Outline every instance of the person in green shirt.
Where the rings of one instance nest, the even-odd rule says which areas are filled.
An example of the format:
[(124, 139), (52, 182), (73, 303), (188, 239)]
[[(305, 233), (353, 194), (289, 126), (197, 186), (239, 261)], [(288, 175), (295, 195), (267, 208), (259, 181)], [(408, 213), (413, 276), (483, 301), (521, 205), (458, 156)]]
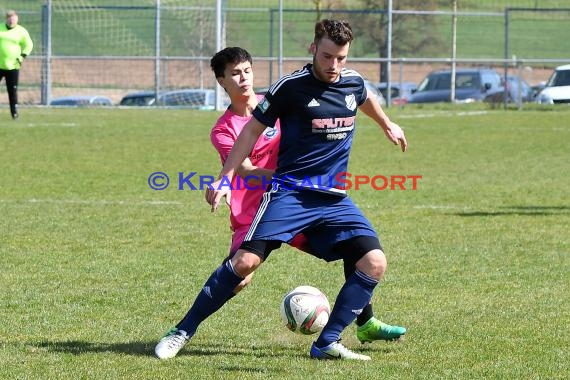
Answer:
[(10, 106), (11, 115), (14, 120), (18, 118), (18, 112), (17, 107), (18, 103), (17, 96), (17, 89), (19, 78), (19, 71), (23, 61), (31, 52), (33, 47), (33, 43), (27, 30), (18, 24), (19, 19), (17, 13), (13, 10), (6, 11), (6, 23), (0, 26), (0, 81), (5, 78)]

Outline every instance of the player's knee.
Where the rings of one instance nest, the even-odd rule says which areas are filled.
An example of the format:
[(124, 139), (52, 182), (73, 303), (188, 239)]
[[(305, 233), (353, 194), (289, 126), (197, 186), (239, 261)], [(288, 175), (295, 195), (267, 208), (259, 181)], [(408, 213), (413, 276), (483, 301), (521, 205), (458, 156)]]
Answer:
[(236, 294), (238, 293), (251, 283), (253, 275), (253, 273), (252, 273), (247, 276), (235, 287), (233, 292)]
[(243, 289), (249, 284), (244, 281), (242, 281), (234, 288), (233, 293), (236, 294), (237, 294), (243, 290)]
[(240, 249), (232, 258), (231, 261), (233, 268), (237, 275), (245, 278), (253, 272), (261, 263), (261, 258), (254, 254)]
[(385, 256), (383, 252), (379, 249), (375, 249), (370, 251), (361, 258), (356, 264), (357, 269), (371, 277), (378, 280), (382, 279), (386, 270), (387, 266), (387, 261)]

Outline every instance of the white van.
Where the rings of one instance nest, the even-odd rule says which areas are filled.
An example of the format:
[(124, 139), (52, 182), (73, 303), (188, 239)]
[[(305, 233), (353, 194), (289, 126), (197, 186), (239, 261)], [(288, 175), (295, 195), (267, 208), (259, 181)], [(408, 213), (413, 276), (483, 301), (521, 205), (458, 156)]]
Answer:
[(543, 104), (570, 104), (570, 64), (557, 67), (548, 80), (545, 87), (536, 97), (536, 102)]

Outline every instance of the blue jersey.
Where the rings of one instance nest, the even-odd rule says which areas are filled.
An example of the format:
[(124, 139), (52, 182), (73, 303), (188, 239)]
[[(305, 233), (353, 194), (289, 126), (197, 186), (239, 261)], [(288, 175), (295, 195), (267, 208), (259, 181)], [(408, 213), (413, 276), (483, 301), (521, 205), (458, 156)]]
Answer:
[(345, 193), (341, 188), (343, 183), (338, 180), (347, 172), (349, 155), (355, 128), (357, 108), (366, 100), (367, 94), (363, 79), (360, 74), (353, 70), (343, 69), (337, 82), (333, 83), (325, 83), (315, 78), (311, 71), (312, 64), (308, 64), (302, 69), (285, 76), (272, 85), (266, 95), (253, 112), (253, 116), (264, 125), (272, 126), (279, 118), (281, 131), (277, 168), (273, 179), (285, 187), (290, 186), (296, 189), (311, 189), (339, 194)]

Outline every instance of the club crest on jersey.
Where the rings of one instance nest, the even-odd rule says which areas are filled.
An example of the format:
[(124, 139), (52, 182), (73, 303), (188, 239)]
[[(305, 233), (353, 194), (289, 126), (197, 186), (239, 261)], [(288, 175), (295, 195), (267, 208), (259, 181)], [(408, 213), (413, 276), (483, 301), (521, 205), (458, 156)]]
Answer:
[(259, 102), (258, 107), (262, 113), (265, 113), (268, 108), (269, 108), (270, 104), (270, 102), (264, 97), (260, 103)]
[(354, 94), (349, 95), (345, 96), (345, 100), (347, 108), (352, 111), (354, 111), (356, 108), (356, 100)]
[(278, 129), (276, 128), (267, 127), (263, 133), (265, 141), (266, 140), (270, 140), (277, 136)]

